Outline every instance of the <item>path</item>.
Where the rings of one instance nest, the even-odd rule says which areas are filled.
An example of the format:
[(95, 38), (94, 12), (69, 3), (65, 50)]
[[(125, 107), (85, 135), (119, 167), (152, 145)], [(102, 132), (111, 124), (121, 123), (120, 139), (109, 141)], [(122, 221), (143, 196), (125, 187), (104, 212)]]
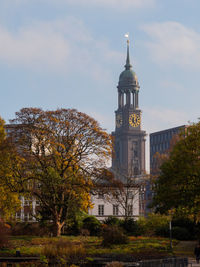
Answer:
[[(176, 256), (183, 257), (187, 257), (189, 259), (189, 263), (193, 264), (192, 265), (192, 267), (200, 267), (200, 262), (198, 265), (196, 262), (194, 255), (194, 249), (197, 242), (195, 241), (181, 241), (176, 245), (178, 246), (174, 247), (174, 252)], [(190, 265), (188, 266), (190, 267)]]

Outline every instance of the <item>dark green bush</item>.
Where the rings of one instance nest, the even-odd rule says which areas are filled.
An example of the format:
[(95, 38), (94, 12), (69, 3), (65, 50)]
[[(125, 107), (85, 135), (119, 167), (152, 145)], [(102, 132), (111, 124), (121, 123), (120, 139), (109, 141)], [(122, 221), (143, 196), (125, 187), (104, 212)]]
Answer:
[(90, 216), (86, 217), (83, 221), (83, 225), (82, 228), (85, 229), (86, 229), (91, 233), (89, 234), (93, 236), (95, 235), (99, 235), (100, 233), (101, 228), (101, 224), (96, 217), (92, 216)]
[(177, 217), (172, 220), (172, 226), (175, 227), (179, 227), (184, 228), (188, 230), (191, 236), (190, 238), (193, 239), (195, 239), (195, 227), (196, 227), (195, 223), (188, 218), (181, 217)]
[(131, 218), (126, 218), (128, 219), (122, 220), (120, 225), (125, 232), (129, 235), (132, 235), (137, 236), (142, 234), (142, 230), (141, 228), (135, 220)]
[(122, 229), (116, 226), (106, 226), (102, 233), (103, 240), (102, 243), (103, 246), (108, 246), (108, 247), (112, 245), (123, 244), (127, 244), (129, 241), (128, 237), (123, 233)]
[(148, 216), (146, 217), (140, 217), (137, 222), (138, 225), (141, 233), (140, 235), (150, 236), (154, 236), (156, 233), (157, 229), (159, 229), (165, 227), (169, 227), (169, 222), (170, 218), (168, 216), (157, 214), (155, 214), (151, 213), (153, 214), (148, 214)]
[(165, 225), (161, 226), (156, 229), (155, 230), (155, 235), (157, 236), (169, 238), (170, 234), (169, 229), (169, 225)]
[(115, 217), (111, 216), (109, 217), (104, 220), (104, 224), (105, 224), (109, 226), (115, 225), (119, 226), (121, 224), (121, 220)]
[(182, 240), (189, 240), (191, 239), (191, 235), (189, 231), (185, 228), (176, 226), (174, 227), (172, 227), (172, 237), (173, 239)]

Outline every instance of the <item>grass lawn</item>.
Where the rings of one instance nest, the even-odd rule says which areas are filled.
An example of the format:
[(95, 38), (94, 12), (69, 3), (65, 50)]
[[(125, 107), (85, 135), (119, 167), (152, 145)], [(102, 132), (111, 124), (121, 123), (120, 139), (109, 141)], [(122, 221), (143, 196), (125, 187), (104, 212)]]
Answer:
[[(26, 236), (18, 236), (14, 237), (11, 237), (8, 248), (0, 250), (0, 256), (14, 256), (17, 248), (18, 248), (23, 256), (39, 256), (43, 254), (43, 248), (46, 246), (53, 246), (60, 241), (65, 242), (69, 242), (70, 246), (73, 245), (81, 245), (84, 249), (86, 256), (91, 258), (100, 256), (113, 255), (111, 256), (121, 255), (134, 257), (138, 259), (145, 258), (157, 258), (172, 255), (169, 248), (169, 240), (164, 238), (134, 237), (130, 237), (130, 243), (123, 245), (114, 245), (108, 248), (103, 247), (101, 244), (102, 240), (98, 237), (71, 236), (63, 236), (59, 238), (40, 237)], [(178, 243), (174, 240), (173, 243), (175, 245)]]

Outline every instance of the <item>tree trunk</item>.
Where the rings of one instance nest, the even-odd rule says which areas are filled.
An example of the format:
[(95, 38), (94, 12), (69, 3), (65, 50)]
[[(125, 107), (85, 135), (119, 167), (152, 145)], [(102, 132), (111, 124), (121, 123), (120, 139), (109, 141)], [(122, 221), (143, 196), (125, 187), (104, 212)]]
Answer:
[(64, 224), (64, 222), (60, 223), (62, 222), (57, 221), (54, 223), (54, 227), (53, 236), (56, 237), (61, 235), (61, 230)]

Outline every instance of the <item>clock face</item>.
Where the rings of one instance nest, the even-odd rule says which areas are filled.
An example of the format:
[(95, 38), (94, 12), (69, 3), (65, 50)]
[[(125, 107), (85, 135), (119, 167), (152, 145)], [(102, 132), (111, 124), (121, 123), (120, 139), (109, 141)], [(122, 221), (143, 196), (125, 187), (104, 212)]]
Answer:
[(129, 122), (132, 127), (136, 127), (139, 126), (141, 121), (140, 116), (141, 115), (133, 113), (131, 114), (130, 114), (129, 118)]
[(122, 123), (122, 114), (117, 114), (116, 119), (116, 126), (117, 128), (121, 127)]

